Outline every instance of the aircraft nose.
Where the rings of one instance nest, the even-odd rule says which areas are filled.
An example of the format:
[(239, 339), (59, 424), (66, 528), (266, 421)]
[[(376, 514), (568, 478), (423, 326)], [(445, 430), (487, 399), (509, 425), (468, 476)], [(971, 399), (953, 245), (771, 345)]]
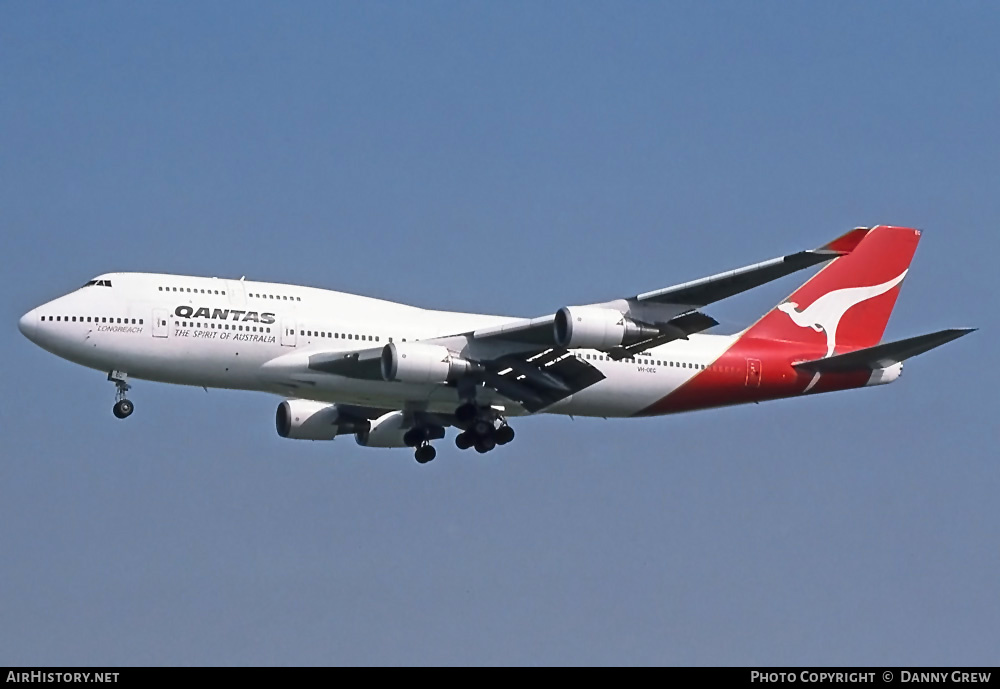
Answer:
[(37, 322), (38, 318), (36, 310), (32, 310), (22, 316), (19, 320), (18, 327), (22, 334), (30, 340), (35, 341), (35, 331), (37, 327)]

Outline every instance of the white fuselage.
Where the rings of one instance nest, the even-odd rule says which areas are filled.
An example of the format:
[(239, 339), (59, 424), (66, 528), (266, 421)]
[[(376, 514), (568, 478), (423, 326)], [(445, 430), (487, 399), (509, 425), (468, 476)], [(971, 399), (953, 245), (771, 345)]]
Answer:
[[(451, 412), (460, 401), (455, 388), (443, 384), (421, 385), (351, 378), (308, 369), (311, 354), (378, 349), (391, 342), (434, 340), (469, 358), (503, 354), (497, 345), (485, 345), (462, 335), (475, 329), (499, 325), (516, 320), (499, 316), (434, 311), (335, 291), (284, 284), (160, 274), (116, 273), (101, 276), (86, 286), (32, 310), (22, 318), (21, 328), (32, 341), (60, 357), (102, 371), (123, 371), (130, 377), (185, 385), (264, 391), (288, 397), (388, 408), (414, 408)], [(696, 374), (696, 366), (713, 362), (734, 342), (734, 336), (697, 335), (653, 349), (631, 361), (613, 361), (594, 349), (573, 352), (604, 373), (606, 379), (543, 410), (552, 413), (598, 416), (632, 416), (667, 395)], [(508, 415), (524, 414), (520, 406), (489, 390), (484, 401), (502, 407)]]

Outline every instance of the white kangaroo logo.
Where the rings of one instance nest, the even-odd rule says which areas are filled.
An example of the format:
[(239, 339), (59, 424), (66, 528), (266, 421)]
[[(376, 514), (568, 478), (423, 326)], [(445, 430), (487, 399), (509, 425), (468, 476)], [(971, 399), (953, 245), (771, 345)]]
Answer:
[(883, 294), (900, 284), (909, 270), (904, 270), (899, 276), (882, 284), (866, 287), (846, 288), (832, 291), (820, 297), (805, 309), (800, 311), (796, 302), (787, 302), (780, 304), (777, 308), (786, 313), (797, 326), (825, 333), (827, 341), (827, 357), (833, 355), (836, 347), (836, 332), (843, 315), (855, 305)]

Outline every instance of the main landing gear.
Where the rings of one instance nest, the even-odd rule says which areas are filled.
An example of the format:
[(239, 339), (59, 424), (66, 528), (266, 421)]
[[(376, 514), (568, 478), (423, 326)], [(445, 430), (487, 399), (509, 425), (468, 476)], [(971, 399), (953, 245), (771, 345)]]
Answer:
[(416, 461), (421, 464), (425, 464), (433, 460), (436, 456), (436, 450), (430, 443), (431, 440), (443, 438), (445, 434), (445, 429), (440, 426), (424, 426), (422, 425), (413, 427), (404, 434), (403, 441), (407, 446), (416, 448), (414, 455)]
[(116, 384), (115, 403), (113, 407), (113, 413), (116, 418), (121, 419), (125, 419), (133, 413), (134, 409), (134, 404), (126, 398), (126, 393), (131, 387), (127, 382), (127, 374), (120, 371), (111, 371), (108, 375), (108, 380)]
[(455, 444), (459, 449), (464, 450), (474, 447), (478, 453), (483, 454), (490, 451), (499, 445), (504, 445), (512, 441), (515, 435), (514, 431), (507, 423), (505, 418), (492, 410), (478, 408), (474, 405), (466, 403), (459, 407), (455, 413), (457, 424), (465, 430), (455, 438)]

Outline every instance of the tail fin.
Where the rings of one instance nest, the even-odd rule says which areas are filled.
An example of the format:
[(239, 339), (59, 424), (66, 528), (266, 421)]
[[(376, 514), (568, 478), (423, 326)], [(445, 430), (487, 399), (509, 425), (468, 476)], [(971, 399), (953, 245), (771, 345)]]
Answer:
[(853, 251), (834, 260), (748, 330), (746, 336), (785, 341), (826, 344), (826, 356), (872, 346), (880, 341), (920, 237), (920, 231), (910, 228), (879, 226), (869, 229)]

